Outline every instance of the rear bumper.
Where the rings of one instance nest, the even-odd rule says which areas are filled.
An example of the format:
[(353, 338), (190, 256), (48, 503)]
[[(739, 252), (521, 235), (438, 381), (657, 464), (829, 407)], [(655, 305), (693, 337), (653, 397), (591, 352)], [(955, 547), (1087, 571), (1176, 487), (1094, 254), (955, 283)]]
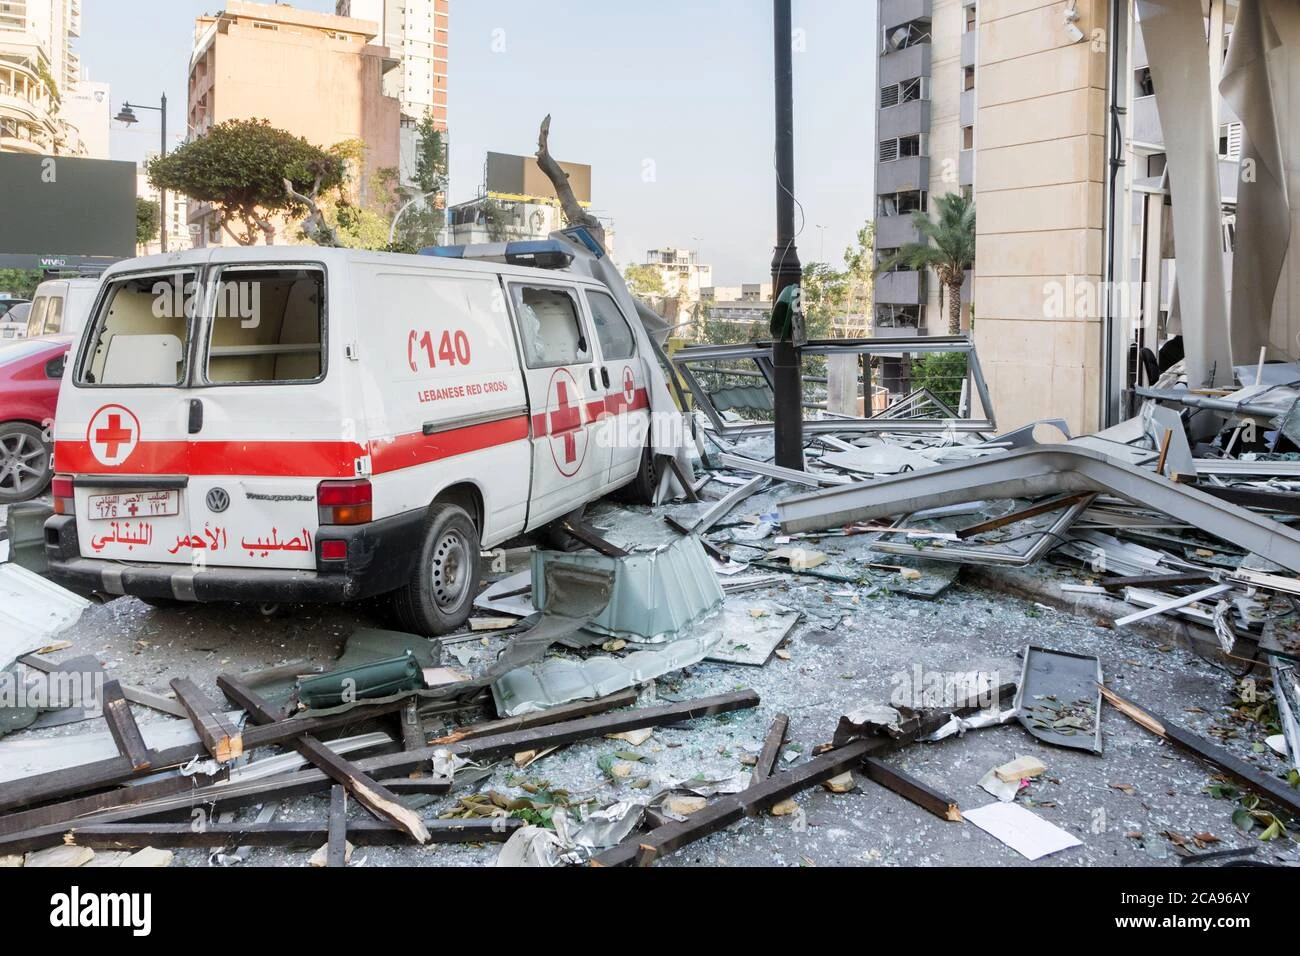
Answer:
[[(317, 570), (291, 570), (210, 566), (198, 570), (190, 565), (115, 561), (80, 556), (75, 517), (55, 515), (45, 523), (45, 544), (49, 577), (65, 587), (83, 594), (129, 595), (203, 602), (266, 602), (341, 603), (392, 591), (408, 582), (421, 547), (428, 513), (417, 511), (357, 526), (322, 526), (317, 533)], [(347, 541), (347, 558), (329, 562), (320, 557), (319, 542), (330, 540)]]

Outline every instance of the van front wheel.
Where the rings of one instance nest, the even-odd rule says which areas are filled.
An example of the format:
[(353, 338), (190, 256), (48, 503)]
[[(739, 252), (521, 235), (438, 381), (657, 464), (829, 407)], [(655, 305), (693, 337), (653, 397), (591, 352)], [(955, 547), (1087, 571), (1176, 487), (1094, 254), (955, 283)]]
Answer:
[(478, 532), (470, 515), (457, 505), (437, 504), (431, 508), (423, 544), (409, 583), (392, 593), (393, 605), (400, 626), (409, 631), (430, 636), (448, 633), (463, 624), (470, 614), (480, 574), (480, 545)]

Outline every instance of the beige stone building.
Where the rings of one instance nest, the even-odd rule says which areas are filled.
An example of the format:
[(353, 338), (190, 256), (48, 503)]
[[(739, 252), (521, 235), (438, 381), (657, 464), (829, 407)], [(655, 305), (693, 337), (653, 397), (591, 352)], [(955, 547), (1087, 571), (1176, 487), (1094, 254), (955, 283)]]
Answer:
[(42, 154), (85, 155), (77, 129), (60, 111), (81, 77), (80, 62), (71, 41), (81, 34), (81, 0), (0, 0), (0, 151)]
[[(1184, 336), (1189, 383), (1215, 385), (1232, 381), (1232, 363), (1255, 362), (1261, 340), (1274, 358), (1296, 358), (1300, 255), (1288, 253), (1281, 284), (1264, 292), (1267, 302), (1239, 302), (1252, 280), (1233, 282), (1268, 244), (1256, 236), (1251, 259), (1233, 264), (1243, 231), (1237, 196), (1252, 158), (1243, 154), (1243, 125), (1219, 87), (1234, 59), (1228, 53), (1239, 11), (1248, 8), (1282, 44), (1257, 57), (1243, 42), (1240, 62), (1258, 69), (1239, 81), (1255, 94), (1272, 84), (1275, 103), (1292, 102), (1296, 84), (1287, 65), (1300, 43), (1300, 17), (1293, 3), (1264, 0), (881, 0), (877, 180), (877, 244), (882, 256), (916, 237), (909, 214), (932, 209), (932, 197), (954, 189), (974, 195), (978, 212), (976, 264), (963, 294), (1000, 427), (1013, 427), (1040, 417), (1064, 417), (1076, 432), (1093, 430), (1133, 414), (1125, 391), (1141, 381), (1139, 348), (1156, 352), (1176, 334)], [(947, 327), (933, 274), (899, 271), (880, 276), (876, 286), (876, 334), (896, 328), (943, 335)], [(1290, 112), (1284, 106), (1256, 132), (1267, 138), (1280, 125), (1282, 164), (1296, 179), (1287, 137)], [(1231, 304), (1234, 345), (1230, 362), (1226, 331)], [(1254, 339), (1241, 331), (1254, 323)]]
[[(228, 120), (260, 118), (326, 148), (347, 140), (361, 140), (366, 148), (364, 163), (356, 179), (364, 202), (377, 170), (399, 166), (400, 104), (383, 90), (384, 76), (398, 65), (386, 48), (374, 43), (379, 27), (370, 21), (300, 10), (292, 7), (228, 0), (224, 12), (197, 18), (190, 67), (188, 95), (188, 122), (192, 135), (202, 135), (209, 127)], [(206, 204), (190, 203), (189, 221), (200, 226), (196, 244), (220, 244), (231, 241), (220, 229), (213, 211)], [(279, 229), (277, 241), (290, 241), (290, 230)]]

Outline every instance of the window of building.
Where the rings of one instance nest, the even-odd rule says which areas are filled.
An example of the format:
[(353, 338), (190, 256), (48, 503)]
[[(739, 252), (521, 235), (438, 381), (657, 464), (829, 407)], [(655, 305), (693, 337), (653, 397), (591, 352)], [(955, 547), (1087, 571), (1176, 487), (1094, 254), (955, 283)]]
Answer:
[(968, 66), (963, 69), (963, 90), (967, 91), (975, 89), (975, 70), (974, 66)]
[(899, 88), (898, 84), (891, 84), (881, 88), (880, 95), (880, 105), (881, 109), (893, 107), (899, 103)]
[(962, 128), (962, 150), (969, 150), (974, 148), (973, 140), (974, 130), (974, 126), (966, 126)]
[(890, 162), (899, 158), (898, 139), (889, 139), (887, 140), (882, 140), (879, 147), (879, 160), (882, 162)]
[(588, 290), (586, 294), (597, 336), (600, 342), (603, 359), (609, 361), (633, 358), (636, 352), (636, 342), (631, 328), (612, 297), (606, 293)]
[(590, 361), (591, 354), (574, 298), (567, 290), (541, 287), (513, 286), (514, 302), (518, 316), (520, 334), (527, 364), (534, 368), (567, 365)]
[(976, 29), (977, 21), (977, 13), (975, 4), (972, 3), (964, 8), (964, 32), (971, 32)]
[(931, 42), (931, 24), (929, 18), (919, 18), (903, 24), (886, 28), (883, 32), (883, 53), (890, 53), (923, 43)]
[(1149, 67), (1142, 67), (1135, 70), (1134, 81), (1134, 96), (1147, 96), (1154, 95), (1154, 87), (1151, 72)]
[(913, 136), (901, 137), (898, 141), (898, 153), (899, 157), (913, 157), (922, 155), (922, 137), (919, 135), (911, 135)]

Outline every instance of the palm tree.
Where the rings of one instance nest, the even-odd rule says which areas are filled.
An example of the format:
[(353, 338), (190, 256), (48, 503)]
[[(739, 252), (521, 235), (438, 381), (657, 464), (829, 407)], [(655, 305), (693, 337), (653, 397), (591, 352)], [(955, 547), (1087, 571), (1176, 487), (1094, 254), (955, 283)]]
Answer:
[(961, 311), (960, 292), (967, 270), (973, 266), (975, 254), (975, 209), (973, 200), (958, 192), (950, 192), (937, 197), (938, 219), (933, 221), (924, 211), (913, 212), (913, 222), (923, 241), (904, 244), (877, 266), (877, 273), (891, 270), (901, 265), (914, 270), (933, 268), (946, 294), (950, 335), (960, 334), (960, 319)]

